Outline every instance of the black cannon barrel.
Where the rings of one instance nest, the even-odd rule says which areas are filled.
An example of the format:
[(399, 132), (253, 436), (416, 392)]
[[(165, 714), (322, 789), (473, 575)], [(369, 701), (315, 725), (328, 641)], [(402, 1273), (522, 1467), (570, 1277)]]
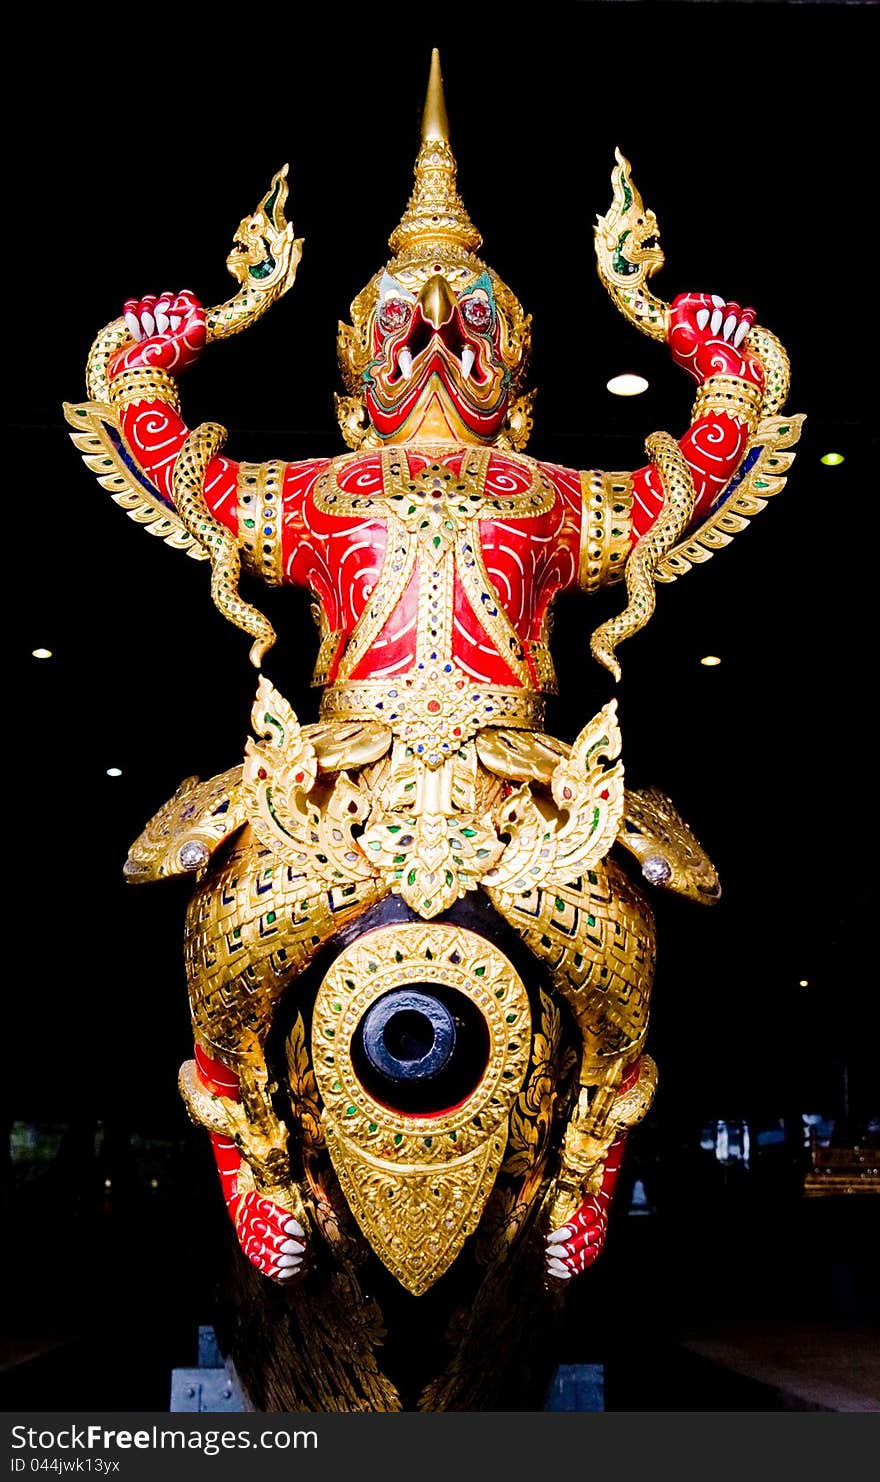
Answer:
[(361, 1030), (364, 1053), (375, 1071), (394, 1082), (401, 1081), (427, 1080), (436, 1076), (447, 1066), (455, 1050), (456, 1040), (455, 1020), (449, 1010), (436, 996), (425, 990), (404, 988), (387, 993), (371, 1007), (364, 1017)]

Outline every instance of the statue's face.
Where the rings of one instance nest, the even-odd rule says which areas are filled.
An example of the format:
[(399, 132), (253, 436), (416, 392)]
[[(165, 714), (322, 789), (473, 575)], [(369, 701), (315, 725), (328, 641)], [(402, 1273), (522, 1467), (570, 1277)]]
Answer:
[(347, 364), (359, 374), (361, 392), (372, 427), (384, 443), (435, 438), (492, 443), (501, 433), (528, 345), (528, 321), (505, 285), (480, 264), (444, 263), (439, 259), (394, 265), (377, 276), (352, 307), (355, 333), (343, 331), (343, 343), (355, 349)]

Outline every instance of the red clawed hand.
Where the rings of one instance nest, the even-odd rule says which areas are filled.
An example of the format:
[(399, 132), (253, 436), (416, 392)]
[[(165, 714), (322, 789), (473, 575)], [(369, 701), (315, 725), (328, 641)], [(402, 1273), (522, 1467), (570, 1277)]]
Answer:
[(601, 1195), (588, 1197), (566, 1224), (550, 1234), (547, 1241), (546, 1252), (548, 1273), (557, 1279), (566, 1281), (587, 1269), (597, 1259), (603, 1248), (607, 1231), (607, 1199)]
[(236, 1230), (243, 1252), (261, 1273), (281, 1283), (289, 1282), (302, 1273), (305, 1257), (306, 1239), (302, 1226), (286, 1211), (272, 1201), (251, 1190), (240, 1199), (234, 1217)]
[(112, 358), (109, 369), (111, 378), (124, 369), (143, 368), (160, 369), (177, 376), (197, 359), (206, 341), (205, 313), (199, 302), (190, 292), (184, 290), (176, 294), (169, 293), (125, 301), (124, 319), (133, 343), (127, 344)]
[(742, 377), (762, 387), (764, 378), (763, 368), (759, 359), (741, 346), (755, 320), (755, 311), (724, 300), (717, 295), (697, 294), (684, 294), (677, 297), (670, 306), (668, 342), (673, 358), (699, 383), (712, 375), (721, 374)]

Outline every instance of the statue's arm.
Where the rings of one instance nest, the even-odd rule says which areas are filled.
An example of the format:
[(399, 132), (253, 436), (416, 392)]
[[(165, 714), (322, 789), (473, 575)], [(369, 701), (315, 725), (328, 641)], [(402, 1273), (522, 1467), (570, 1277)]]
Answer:
[[(203, 307), (187, 290), (126, 301), (123, 318), (132, 339), (112, 356), (107, 366), (108, 394), (130, 457), (168, 507), (174, 507), (173, 473), (176, 461), (190, 430), (181, 416), (178, 377), (197, 361), (206, 342), (206, 317)], [(212, 515), (237, 534), (236, 495), (238, 464), (219, 453), (207, 467), (204, 489), (205, 500)]]
[[(177, 378), (198, 360), (206, 341), (206, 313), (191, 292), (127, 300), (123, 316), (132, 340), (112, 357), (108, 365), (109, 396), (130, 456), (168, 506), (179, 508), (179, 493), (175, 492), (175, 466), (191, 430), (181, 416)], [(200, 492), (209, 513), (236, 537), (246, 566), (273, 586), (288, 581), (307, 582), (293, 558), (306, 533), (302, 520), (303, 493), (325, 460), (308, 460), (288, 463), (273, 459), (260, 464), (238, 463), (218, 451), (208, 460)], [(284, 521), (270, 518), (278, 505), (284, 509)]]
[[(691, 523), (695, 523), (707, 513), (739, 467), (760, 417), (765, 384), (765, 369), (760, 359), (743, 344), (755, 320), (755, 311), (707, 294), (682, 294), (669, 307), (668, 343), (673, 359), (687, 371), (699, 386), (689, 427), (677, 443), (692, 477), (695, 495)], [(657, 465), (652, 461), (631, 474), (633, 542), (645, 534), (657, 520), (665, 501), (664, 485)]]

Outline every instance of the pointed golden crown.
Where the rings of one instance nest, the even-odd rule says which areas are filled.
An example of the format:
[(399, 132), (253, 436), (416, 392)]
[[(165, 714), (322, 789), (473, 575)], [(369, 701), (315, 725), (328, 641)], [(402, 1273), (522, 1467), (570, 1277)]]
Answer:
[(469, 258), (479, 250), (483, 239), (468, 217), (456, 187), (457, 166), (449, 144), (449, 130), (438, 50), (434, 48), (422, 121), (421, 146), (416, 162), (414, 190), (401, 221), (389, 237), (389, 245), (396, 258), (411, 262), (427, 260), (436, 256), (446, 260)]

